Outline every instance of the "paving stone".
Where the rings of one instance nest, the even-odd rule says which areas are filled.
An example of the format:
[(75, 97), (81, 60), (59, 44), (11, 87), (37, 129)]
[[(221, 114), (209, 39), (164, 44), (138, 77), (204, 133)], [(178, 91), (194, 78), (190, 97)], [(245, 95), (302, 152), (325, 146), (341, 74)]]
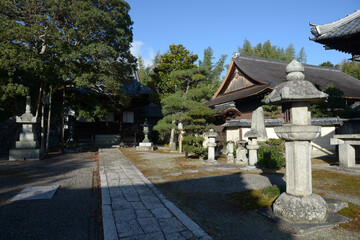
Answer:
[(166, 240), (184, 240), (187, 239), (183, 237), (180, 233), (176, 232), (172, 233), (165, 234)]
[(146, 209), (142, 202), (138, 201), (133, 201), (135, 202), (130, 202), (130, 203), (135, 210), (137, 210)]
[(154, 215), (155, 217), (159, 219), (164, 218), (168, 218), (172, 217), (172, 215), (170, 211), (167, 208), (163, 207), (159, 207), (161, 208), (156, 208), (151, 210), (151, 211)]
[(132, 220), (136, 219), (136, 215), (134, 211), (129, 209), (125, 209), (127, 210), (115, 210), (113, 211), (114, 217), (117, 223), (118, 222), (125, 220)]
[(125, 193), (124, 195), (127, 200), (130, 201), (140, 201), (140, 198), (138, 194), (136, 193)]
[(166, 176), (178, 176), (182, 175), (182, 172), (173, 172), (175, 173), (170, 173), (164, 175)]
[(161, 240), (165, 239), (162, 233), (160, 232), (153, 232), (155, 233), (150, 233), (146, 234), (143, 238), (140, 239), (142, 240)]
[(133, 209), (132, 206), (127, 200), (123, 199), (117, 199), (112, 201), (112, 206), (113, 210), (118, 210)]
[(117, 231), (120, 238), (125, 237), (133, 236), (136, 235), (140, 235), (144, 234), (144, 233), (141, 227), (137, 221), (135, 220), (132, 220), (128, 221), (121, 221), (116, 223)]
[(150, 211), (145, 209), (138, 209), (140, 210), (135, 210), (135, 211), (137, 218), (143, 218), (154, 217)]
[(182, 236), (186, 239), (191, 239), (191, 238), (195, 239), (195, 237), (191, 231), (186, 231), (188, 230), (180, 232)]
[(146, 234), (147, 233), (156, 232), (161, 231), (161, 229), (158, 222), (156, 218), (152, 217), (150, 218), (141, 218), (137, 219)]
[(200, 171), (198, 170), (194, 170), (188, 169), (190, 170), (185, 170), (184, 173), (197, 173)]
[(159, 223), (164, 233), (169, 233), (178, 232), (182, 231), (186, 229), (182, 223), (176, 218), (174, 217), (170, 217), (172, 218), (159, 219)]
[(140, 196), (141, 199), (143, 203), (146, 207), (146, 208), (151, 209), (162, 207), (163, 207), (163, 205), (157, 197), (147, 196)]
[(123, 195), (121, 189), (118, 187), (109, 187), (110, 194), (113, 199), (115, 198), (122, 197)]

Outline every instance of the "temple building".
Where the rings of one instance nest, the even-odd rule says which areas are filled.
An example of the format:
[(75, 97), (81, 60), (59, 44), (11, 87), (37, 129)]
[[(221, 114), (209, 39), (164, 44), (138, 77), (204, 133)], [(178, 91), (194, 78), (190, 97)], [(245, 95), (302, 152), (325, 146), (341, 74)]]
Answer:
[(326, 49), (334, 49), (343, 52), (347, 53), (352, 54), (352, 60), (356, 60), (359, 61), (360, 51), (360, 10), (358, 10), (353, 13), (337, 21), (322, 25), (318, 25), (311, 23), (309, 24), (312, 26), (311, 33), (315, 36), (309, 39), (318, 43), (323, 44)]
[[(285, 68), (289, 62), (261, 58), (241, 55), (236, 52), (232, 59), (226, 76), (221, 85), (211, 100), (204, 104), (215, 110), (216, 120), (216, 130), (219, 134), (218, 141), (230, 141), (247, 140), (244, 136), (246, 132), (250, 129), (252, 113), (255, 109), (264, 104), (262, 101), (276, 86), (285, 81), (286, 77)], [(360, 81), (357, 79), (346, 74), (335, 68), (323, 67), (304, 64), (306, 80), (311, 81), (318, 89), (324, 89), (330, 84), (337, 88), (342, 90), (348, 106), (360, 101)], [(322, 131), (322, 136), (317, 139), (319, 146), (315, 146), (320, 152), (329, 154), (328, 149), (333, 150), (334, 147), (330, 145), (328, 140), (335, 132), (336, 127), (340, 126), (342, 122), (337, 118), (324, 118), (320, 119), (313, 119), (313, 124), (319, 125), (323, 126)], [(283, 123), (278, 119), (266, 119), (265, 122), (269, 138), (278, 138), (272, 128)]]

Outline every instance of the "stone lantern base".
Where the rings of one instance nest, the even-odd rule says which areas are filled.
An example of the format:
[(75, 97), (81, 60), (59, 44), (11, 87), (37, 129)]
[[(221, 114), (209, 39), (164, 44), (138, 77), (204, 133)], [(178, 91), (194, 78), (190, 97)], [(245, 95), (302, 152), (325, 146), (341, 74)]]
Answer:
[(285, 193), (282, 193), (273, 204), (273, 211), (276, 216), (289, 220), (293, 222), (314, 223), (320, 223), (325, 221), (327, 216), (327, 212), (328, 206), (324, 199), (320, 196), (316, 194), (312, 194), (308, 196), (296, 196)]
[(140, 141), (139, 146), (136, 147), (136, 150), (145, 151), (154, 151), (155, 149), (152, 142), (141, 142)]

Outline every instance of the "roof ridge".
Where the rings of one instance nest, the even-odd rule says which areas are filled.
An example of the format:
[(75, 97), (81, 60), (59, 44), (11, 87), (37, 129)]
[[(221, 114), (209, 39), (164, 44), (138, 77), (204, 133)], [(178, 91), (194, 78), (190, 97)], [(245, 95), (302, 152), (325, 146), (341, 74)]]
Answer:
[(331, 22), (326, 24), (319, 25), (310, 23), (313, 27), (311, 31), (314, 36), (318, 37), (318, 36), (326, 34), (332, 31), (336, 28), (338, 28), (354, 20), (359, 17), (360, 17), (360, 10), (356, 10), (355, 12), (348, 15), (347, 16), (336, 21)]
[[(272, 59), (256, 57), (254, 56), (242, 55), (240, 55), (236, 58), (246, 58), (251, 59), (256, 61), (265, 62), (270, 62), (282, 64), (288, 64), (291, 62), (285, 61)], [(322, 70), (336, 71), (340, 71), (340, 69), (336, 68), (321, 66), (307, 64), (301, 63), (305, 66), (304, 67), (310, 68), (314, 68)]]

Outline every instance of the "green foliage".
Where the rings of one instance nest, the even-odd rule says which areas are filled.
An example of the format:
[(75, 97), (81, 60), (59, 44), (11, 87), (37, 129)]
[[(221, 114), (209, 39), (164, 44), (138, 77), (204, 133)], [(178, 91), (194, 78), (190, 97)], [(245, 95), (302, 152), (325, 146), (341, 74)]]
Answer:
[(284, 141), (279, 139), (278, 140), (272, 139), (270, 139), (263, 144), (262, 144), (258, 150), (258, 162), (259, 166), (266, 168), (276, 169), (280, 169), (280, 168), (285, 166), (285, 161), (284, 152), (285, 150)]
[(201, 82), (202, 82), (206, 79), (206, 75), (208, 75), (208, 70), (204, 67), (197, 67), (193, 68), (184, 70), (180, 70), (172, 71), (170, 74), (170, 79), (174, 79), (174, 81), (178, 83), (177, 89), (184, 90), (182, 91), (188, 92), (191, 87), (195, 87), (196, 86)]
[[(250, 42), (246, 39), (245, 39), (242, 47), (238, 46), (238, 50), (241, 55), (245, 55), (258, 57), (277, 60), (286, 61), (291, 61), (295, 59), (296, 53), (292, 43), (284, 50), (285, 49), (275, 46), (271, 45), (271, 44), (270, 40), (268, 40), (264, 43), (263, 44), (259, 43), (254, 47), (252, 47)], [(304, 48), (301, 48), (300, 52), (297, 55), (297, 59), (303, 63), (305, 63), (307, 59), (306, 54)]]
[(273, 185), (271, 186), (266, 187), (262, 190), (262, 194), (266, 196), (269, 199), (276, 199), (279, 195), (280, 197), (280, 190), (277, 185)]
[(172, 71), (186, 70), (195, 68), (197, 67), (194, 63), (198, 58), (197, 54), (193, 54), (188, 50), (181, 44), (177, 45), (173, 44), (169, 46), (169, 50), (165, 53), (160, 56), (159, 61), (154, 68), (151, 77), (147, 83), (149, 87), (155, 90), (161, 95), (165, 96), (174, 93), (178, 90), (180, 90), (183, 83), (179, 78), (171, 77), (170, 75)]
[(194, 104), (184, 117), (183, 119), (185, 135), (183, 139), (184, 143), (184, 149), (186, 152), (190, 152), (194, 153), (199, 156), (203, 155), (206, 151), (206, 148), (203, 148), (202, 143), (204, 139), (202, 135), (205, 131), (209, 130), (210, 126), (208, 124), (212, 121), (212, 117), (214, 113), (210, 108), (206, 107), (202, 103), (198, 104)]
[(265, 101), (267, 96), (265, 96), (262, 100), (261, 102), (263, 103), (262, 107), (264, 111), (264, 116), (271, 119), (276, 119), (278, 114), (282, 113), (281, 112), (281, 106), (270, 104), (265, 104)]
[(332, 64), (330, 61), (327, 61), (322, 63), (318, 66), (330, 67), (334, 68), (338, 68), (341, 66), (337, 64), (337, 65)]
[(341, 66), (341, 71), (355, 78), (360, 79), (360, 63), (359, 63), (355, 61), (345, 61), (345, 60), (340, 64)]
[(225, 66), (224, 67), (225, 60), (226, 62), (227, 55), (222, 55), (214, 65), (213, 61), (214, 57), (212, 48), (209, 46), (208, 48), (204, 49), (204, 56), (202, 62), (200, 59), (199, 63), (199, 67), (203, 67), (207, 69), (208, 70), (208, 74), (206, 74), (206, 82), (211, 84), (215, 84), (221, 80), (220, 78)]
[(329, 84), (323, 91), (329, 95), (329, 96), (326, 102), (320, 104), (312, 105), (311, 108), (312, 117), (333, 117), (337, 116), (339, 110), (345, 110), (347, 109), (346, 105), (346, 101), (343, 96), (344, 94), (341, 89), (335, 88), (333, 84)]
[[(129, 4), (122, 0), (107, 1), (103, 0), (95, 1), (91, 0), (73, 1), (60, 0), (32, 1), (18, 1), (2, 0), (0, 4), (0, 88), (6, 93), (3, 98), (9, 99), (26, 94), (30, 89), (31, 93), (38, 89), (41, 83), (56, 90), (64, 85), (92, 89), (102, 86), (105, 92), (115, 94), (121, 94), (121, 83), (129, 79), (132, 72), (132, 64), (135, 60), (130, 52), (130, 44), (132, 40), (132, 22), (128, 13), (130, 9)], [(3, 90), (9, 87), (11, 83), (17, 86), (18, 91)]]

